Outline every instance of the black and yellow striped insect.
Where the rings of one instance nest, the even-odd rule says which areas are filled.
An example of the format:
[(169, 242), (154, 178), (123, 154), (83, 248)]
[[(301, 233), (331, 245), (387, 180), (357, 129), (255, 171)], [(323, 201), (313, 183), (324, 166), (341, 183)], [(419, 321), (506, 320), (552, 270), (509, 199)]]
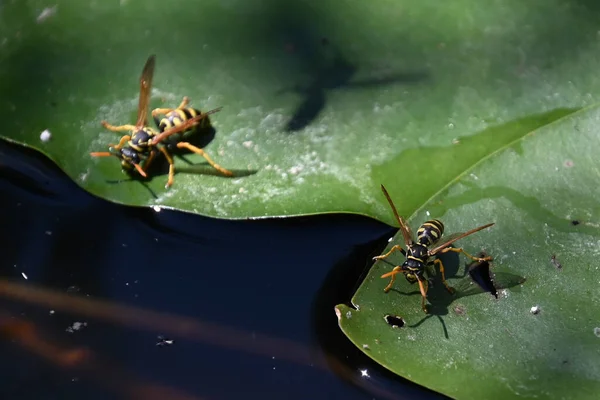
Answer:
[(196, 127), (210, 114), (217, 112), (220, 108), (215, 109), (205, 113), (199, 113), (177, 125), (164, 129), (159, 132), (148, 125), (147, 118), (152, 86), (152, 82), (155, 68), (155, 56), (151, 55), (147, 60), (140, 78), (140, 91), (136, 124), (115, 126), (105, 121), (101, 122), (102, 126), (111, 131), (115, 132), (130, 131), (130, 135), (124, 135), (117, 144), (109, 144), (109, 152), (93, 152), (89, 154), (94, 157), (106, 157), (115, 156), (120, 159), (122, 167), (128, 171), (136, 170), (142, 177), (147, 177), (146, 172), (152, 161), (159, 151), (164, 155), (170, 165), (169, 178), (166, 187), (172, 186), (174, 172), (173, 161), (166, 146), (158, 146), (160, 141), (154, 140), (161, 133), (170, 136)]
[(442, 282), (450, 293), (456, 292), (447, 282), (445, 276), (444, 265), (440, 259), (430, 260), (431, 257), (448, 252), (462, 253), (475, 261), (489, 261), (492, 257), (474, 257), (461, 248), (448, 247), (453, 243), (458, 240), (486, 228), (491, 227), (494, 223), (487, 224), (463, 233), (456, 233), (449, 236), (442, 243), (431, 249), (429, 247), (437, 243), (443, 235), (444, 229), (443, 223), (435, 218), (422, 224), (417, 232), (417, 239), (415, 243), (410, 229), (406, 222), (399, 214), (385, 187), (381, 185), (382, 190), (399, 224), (406, 248), (406, 252), (400, 245), (394, 245), (389, 252), (383, 255), (374, 257), (374, 261), (387, 258), (395, 251), (400, 251), (406, 258), (403, 264), (394, 267), (392, 271), (381, 276), (381, 278), (391, 277), (389, 284), (383, 289), (386, 293), (390, 291), (395, 280), (397, 274), (402, 273), (410, 284), (418, 283), (422, 298), (422, 308), (424, 312), (428, 313), (426, 305), (428, 286), (428, 281), (425, 275), (427, 266), (439, 267)]
[[(202, 149), (188, 142), (192, 135), (207, 132), (211, 125), (209, 117), (202, 118), (197, 125), (190, 126), (189, 122), (197, 119), (202, 115), (207, 115), (213, 111), (202, 114), (200, 110), (188, 106), (189, 102), (189, 98), (185, 96), (177, 108), (157, 108), (152, 111), (152, 116), (160, 132), (160, 133), (151, 140), (153, 144), (161, 143), (170, 151), (177, 149), (186, 149), (200, 155), (205, 158), (208, 163), (222, 174), (226, 176), (233, 176), (232, 172), (222, 167), (213, 161), (209, 155)], [(169, 180), (172, 181), (174, 173), (174, 163), (170, 162)], [(184, 126), (188, 126), (188, 128), (182, 129), (176, 129)], [(160, 114), (165, 116), (159, 119)]]

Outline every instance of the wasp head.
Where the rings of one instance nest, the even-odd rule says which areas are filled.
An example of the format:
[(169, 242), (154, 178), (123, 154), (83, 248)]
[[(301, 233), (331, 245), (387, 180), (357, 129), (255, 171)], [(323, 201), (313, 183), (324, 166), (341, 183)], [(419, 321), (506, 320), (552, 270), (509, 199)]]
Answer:
[(130, 172), (134, 169), (138, 171), (138, 173), (144, 177), (146, 177), (146, 174), (141, 167), (140, 164), (142, 160), (140, 156), (140, 153), (131, 147), (126, 146), (116, 151), (112, 151), (110, 152), (120, 159), (122, 167)]
[(139, 164), (141, 160), (139, 154), (132, 147), (127, 146), (120, 149), (119, 153), (115, 153), (122, 163), (124, 167), (132, 168), (135, 164)]

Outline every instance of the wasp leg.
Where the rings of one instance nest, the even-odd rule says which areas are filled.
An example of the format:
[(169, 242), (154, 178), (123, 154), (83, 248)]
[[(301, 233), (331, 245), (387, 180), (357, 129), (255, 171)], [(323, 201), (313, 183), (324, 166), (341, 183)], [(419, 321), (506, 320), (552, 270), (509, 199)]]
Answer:
[(445, 271), (443, 263), (440, 259), (435, 259), (434, 264), (438, 266), (441, 273), (442, 278), (442, 282), (446, 288), (449, 293), (453, 294), (457, 291), (447, 283), (445, 276)]
[(399, 245), (394, 245), (389, 252), (383, 255), (373, 257), (373, 260), (377, 260), (384, 259), (388, 257), (395, 251), (401, 251), (401, 252), (405, 257), (406, 255), (406, 253), (404, 249)]
[(381, 278), (384, 278), (391, 277), (391, 279), (388, 285), (384, 288), (384, 292), (386, 293), (390, 291), (394, 282), (396, 278), (396, 274), (404, 272), (401, 266), (395, 266), (392, 271), (381, 276)]
[(103, 127), (114, 132), (129, 131), (135, 131), (136, 127), (132, 125), (127, 125), (115, 126), (110, 124), (106, 121), (102, 121), (101, 123)]
[(150, 153), (147, 159), (144, 163), (143, 170), (146, 171), (147, 171), (155, 156), (156, 155), (156, 151), (153, 149)]
[(428, 311), (426, 303), (427, 299), (428, 284), (426, 280), (422, 280), (418, 279), (419, 287), (422, 297), (422, 308), (425, 313), (428, 314)]
[(181, 109), (187, 106), (188, 105), (190, 100), (189, 97), (185, 96), (184, 96), (180, 105), (176, 108)]
[(222, 167), (217, 164), (210, 158), (206, 152), (201, 149), (186, 142), (180, 142), (176, 144), (178, 148), (185, 148), (192, 151), (197, 154), (203, 156), (212, 167), (216, 169), (224, 175), (229, 176), (234, 176), (233, 172), (230, 171)]
[(121, 149), (130, 139), (131, 141), (131, 137), (132, 136), (126, 135), (122, 137), (119, 142), (118, 145), (110, 144), (108, 145), (111, 147), (115, 149)]
[(491, 256), (483, 257), (475, 257), (463, 250), (465, 249), (459, 248), (447, 247), (439, 252), (438, 254), (442, 254), (447, 252), (451, 252), (462, 253), (473, 260), (482, 262), (483, 261), (491, 261), (492, 257)]
[(159, 114), (165, 115), (172, 111), (177, 109), (181, 109), (185, 107), (189, 104), (190, 99), (186, 96), (185, 96), (182, 101), (177, 108), (158, 108), (154, 109), (151, 113), (152, 117), (154, 117), (157, 115), (161, 115)]
[(166, 185), (165, 188), (169, 188), (173, 183), (174, 179), (175, 168), (173, 159), (165, 147), (160, 147), (160, 151), (163, 153), (169, 164), (169, 171), (168, 180)]

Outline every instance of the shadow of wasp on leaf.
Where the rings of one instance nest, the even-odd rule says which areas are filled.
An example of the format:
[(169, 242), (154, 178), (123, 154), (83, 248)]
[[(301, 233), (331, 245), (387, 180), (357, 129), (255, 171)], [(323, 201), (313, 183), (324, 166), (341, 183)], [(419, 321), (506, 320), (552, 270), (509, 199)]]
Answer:
[(291, 88), (279, 90), (278, 94), (290, 92), (302, 95), (303, 99), (284, 128), (286, 132), (294, 132), (302, 130), (315, 120), (324, 108), (326, 104), (326, 97), (327, 91), (335, 89), (355, 89), (375, 87), (397, 83), (414, 83), (422, 81), (428, 78), (428, 73), (421, 71), (385, 74), (376, 77), (359, 80), (353, 80), (359, 69), (357, 65), (353, 64), (349, 61), (326, 40), (321, 40), (322, 47), (327, 48), (330, 55), (324, 55), (323, 58), (330, 58), (331, 60), (318, 68), (313, 74), (312, 80), (306, 85), (296, 85)]
[[(445, 339), (449, 338), (448, 332), (442, 317), (449, 314), (452, 304), (465, 297), (481, 294), (488, 292), (498, 300), (498, 289), (506, 289), (515, 287), (525, 282), (525, 277), (502, 271), (495, 272), (490, 269), (493, 261), (474, 261), (466, 264), (462, 274), (458, 275), (459, 267), (459, 255), (455, 253), (447, 253), (439, 255), (444, 265), (447, 278), (459, 278), (458, 282), (454, 281), (452, 287), (457, 291), (453, 294), (448, 293), (441, 281), (441, 276), (434, 268), (428, 268), (427, 273), (429, 284), (428, 297), (428, 314), (416, 323), (403, 325), (409, 328), (417, 328), (429, 319), (435, 317), (439, 320), (444, 331)], [(391, 292), (407, 296), (420, 295), (419, 289), (408, 293), (392, 287)], [(458, 315), (466, 312), (461, 306), (455, 305), (451, 310)], [(486, 257), (486, 252), (480, 252), (477, 257)], [(386, 260), (381, 260), (392, 266), (396, 265)]]

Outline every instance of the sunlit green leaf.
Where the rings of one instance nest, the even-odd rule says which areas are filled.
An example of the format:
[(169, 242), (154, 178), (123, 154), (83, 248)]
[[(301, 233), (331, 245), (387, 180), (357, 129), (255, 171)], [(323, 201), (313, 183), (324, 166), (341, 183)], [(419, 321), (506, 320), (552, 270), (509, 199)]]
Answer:
[[(600, 245), (600, 168), (599, 107), (593, 107), (567, 117), (529, 135), (505, 149), (485, 159), (444, 188), (412, 214), (409, 223), (415, 232), (419, 224), (430, 218), (440, 218), (445, 224), (447, 233), (465, 231), (488, 222), (497, 224), (454, 243), (473, 255), (483, 250), (494, 257), (493, 268), (499, 288), (499, 299), (482, 291), (465, 273), (465, 256), (443, 256), (448, 282), (458, 291), (453, 297), (444, 290), (438, 272), (428, 295), (430, 315), (422, 313), (418, 285), (411, 286), (401, 275), (392, 291), (383, 293), (388, 280), (380, 277), (393, 267), (381, 260), (375, 264), (352, 299), (352, 307), (337, 305), (341, 328), (356, 345), (375, 360), (401, 376), (458, 399), (521, 398), (556, 399), (596, 399), (600, 390)], [(394, 329), (383, 319), (386, 314), (402, 317), (406, 324)], [(405, 195), (398, 190), (389, 190), (395, 202), (402, 203)], [(387, 259), (396, 265), (403, 263), (402, 255), (397, 253)], [(404, 243), (398, 234), (388, 247)]]
[[(398, 208), (407, 214), (474, 163), (526, 133), (599, 100), (597, 18), (583, 2), (553, 0), (486, 2), (463, 0), (441, 3), (437, 1), (326, 1), (232, 0), (226, 1), (154, 0), (88, 1), (62, 0), (50, 3), (31, 0), (4, 2), (0, 9), (0, 105), (4, 113), (1, 137), (38, 149), (52, 159), (81, 187), (108, 200), (135, 205), (160, 205), (223, 218), (242, 218), (344, 211), (369, 215), (393, 223), (378, 186), (384, 181), (392, 192), (403, 194)], [(218, 133), (205, 149), (217, 163), (238, 173), (236, 179), (219, 176), (196, 154), (175, 161), (178, 169), (173, 188), (165, 190), (166, 175), (154, 176), (148, 181), (128, 180), (116, 158), (92, 159), (90, 151), (105, 151), (119, 136), (100, 127), (101, 119), (116, 124), (134, 123), (136, 113), (138, 78), (147, 56), (157, 54), (152, 106), (175, 107), (186, 94), (201, 111), (223, 106), (223, 110), (212, 118)], [(52, 135), (47, 143), (39, 139), (45, 129)]]

